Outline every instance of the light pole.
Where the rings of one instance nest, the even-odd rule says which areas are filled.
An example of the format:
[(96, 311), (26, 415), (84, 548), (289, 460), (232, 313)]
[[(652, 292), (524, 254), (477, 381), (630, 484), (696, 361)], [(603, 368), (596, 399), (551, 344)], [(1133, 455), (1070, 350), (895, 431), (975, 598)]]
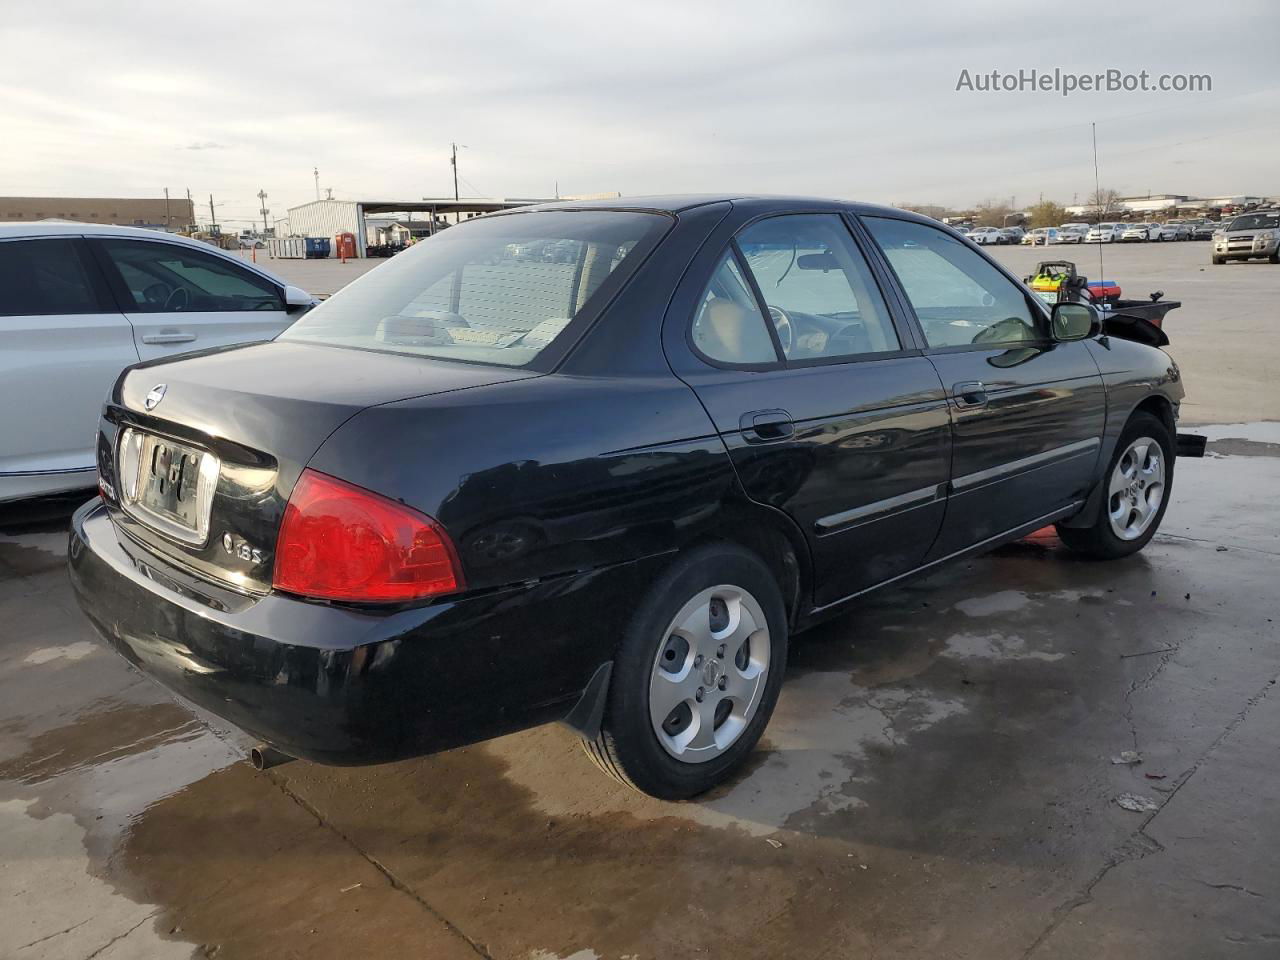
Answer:
[[(453, 172), (453, 177), (455, 197), (455, 205), (459, 200), (458, 176), (457, 161), (457, 154), (459, 145), (456, 143), (451, 143), (452, 152), (451, 155), (451, 164)], [(460, 223), (460, 211), (455, 210), (455, 223)], [(461, 146), (466, 149), (466, 144)]]

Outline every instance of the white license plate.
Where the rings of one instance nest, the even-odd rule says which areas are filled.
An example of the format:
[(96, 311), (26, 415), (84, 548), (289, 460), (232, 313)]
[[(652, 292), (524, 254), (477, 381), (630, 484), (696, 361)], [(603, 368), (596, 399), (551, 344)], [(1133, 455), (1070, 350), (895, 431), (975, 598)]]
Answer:
[(215, 455), (190, 445), (130, 428), (122, 433), (118, 449), (118, 458), (121, 500), (126, 511), (144, 523), (171, 537), (193, 544), (202, 544), (207, 540), (213, 493), (218, 479), (220, 464)]

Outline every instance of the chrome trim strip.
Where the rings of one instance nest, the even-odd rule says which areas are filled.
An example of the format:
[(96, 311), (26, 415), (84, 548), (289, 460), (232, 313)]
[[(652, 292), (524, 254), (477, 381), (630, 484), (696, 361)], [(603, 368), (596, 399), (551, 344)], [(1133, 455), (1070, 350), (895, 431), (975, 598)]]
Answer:
[(1068, 460), (1100, 448), (1100, 438), (1089, 438), (1006, 463), (980, 471), (955, 478), (951, 484), (953, 492), (962, 492), (1006, 476), (1023, 472), (1055, 462)]
[(28, 477), (53, 476), (96, 471), (96, 464), (83, 467), (62, 468), (53, 470), (44, 470), (0, 472), (0, 477)]
[(873, 517), (879, 519), (878, 515), (895, 513), (932, 503), (945, 497), (945, 484), (935, 484), (930, 486), (820, 518), (814, 523), (819, 535), (834, 532), (834, 528), (842, 528)]

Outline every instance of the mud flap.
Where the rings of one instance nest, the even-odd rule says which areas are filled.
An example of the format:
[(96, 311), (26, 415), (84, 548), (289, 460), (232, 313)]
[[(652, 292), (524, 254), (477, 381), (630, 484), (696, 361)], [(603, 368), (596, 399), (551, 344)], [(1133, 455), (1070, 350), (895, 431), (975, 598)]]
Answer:
[(1202, 435), (1186, 433), (1177, 433), (1176, 438), (1176, 457), (1203, 458), (1208, 438)]
[(585, 739), (594, 740), (600, 733), (607, 701), (613, 664), (611, 659), (599, 666), (588, 683), (580, 698), (571, 711), (560, 722), (576, 732)]

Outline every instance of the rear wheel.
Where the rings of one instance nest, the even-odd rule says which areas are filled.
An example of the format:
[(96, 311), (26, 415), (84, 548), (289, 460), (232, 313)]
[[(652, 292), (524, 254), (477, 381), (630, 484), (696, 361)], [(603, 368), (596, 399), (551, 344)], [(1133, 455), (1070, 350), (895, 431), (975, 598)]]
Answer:
[(604, 771), (629, 786), (661, 799), (683, 799), (700, 794), (726, 779), (752, 751), (775, 706), (786, 664), (787, 624), (781, 593), (769, 569), (753, 554), (728, 544), (703, 547), (679, 558), (642, 600), (624, 637), (615, 661), (602, 729), (596, 739), (583, 741), (588, 754)]
[(1140, 411), (1131, 417), (1122, 434), (1103, 481), (1105, 498), (1092, 525), (1086, 528), (1056, 526), (1060, 539), (1070, 549), (1098, 559), (1114, 559), (1133, 554), (1142, 549), (1155, 534), (1167, 508), (1172, 480), (1174, 457), (1173, 439), (1167, 425), (1154, 415)]

